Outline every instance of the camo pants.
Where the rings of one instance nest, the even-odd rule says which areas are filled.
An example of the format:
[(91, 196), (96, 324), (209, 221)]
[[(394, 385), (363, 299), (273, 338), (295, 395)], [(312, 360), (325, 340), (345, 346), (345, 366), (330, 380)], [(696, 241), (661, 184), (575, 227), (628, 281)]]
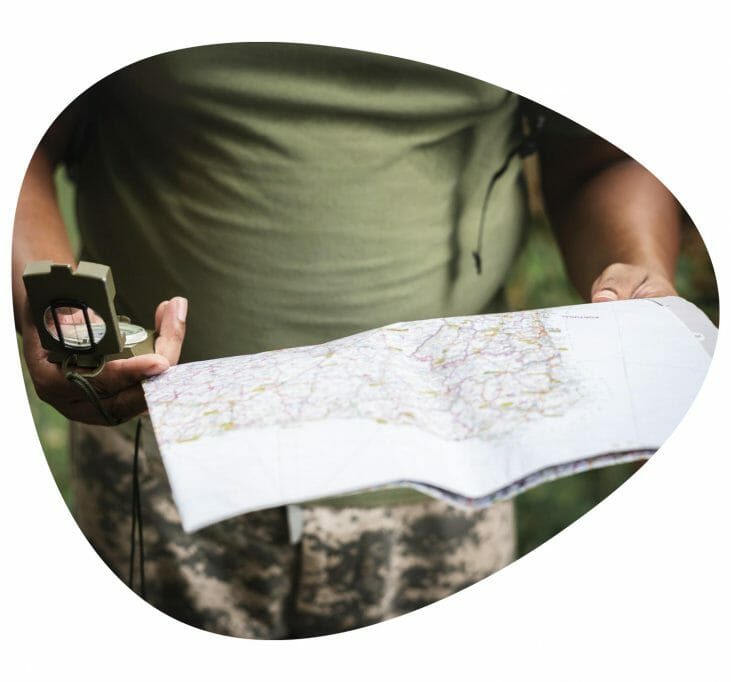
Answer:
[[(139, 465), (144, 535), (146, 601), (172, 617), (207, 631), (240, 637), (276, 639), (328, 634), (372, 624), (424, 606), (480, 580), (513, 560), (515, 547), (512, 503), (499, 503), (487, 510), (462, 511), (435, 500), (385, 507), (341, 508), (319, 505), (304, 506), (301, 541), (291, 544), (286, 509), (280, 508), (247, 514), (189, 534), (182, 530), (148, 419), (144, 419)], [(97, 552), (120, 578), (127, 580), (129, 571), (132, 481), (133, 425), (114, 428), (72, 424), (72, 473), (77, 522)]]

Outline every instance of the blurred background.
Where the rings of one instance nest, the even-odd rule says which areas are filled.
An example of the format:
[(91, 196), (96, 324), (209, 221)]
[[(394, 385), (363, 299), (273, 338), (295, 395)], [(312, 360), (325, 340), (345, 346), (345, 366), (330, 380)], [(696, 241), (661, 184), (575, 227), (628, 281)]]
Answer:
[[(539, 486), (517, 497), (519, 554), (527, 553), (573, 522), (607, 496), (637, 470), (638, 464), (627, 464), (587, 472)], [(542, 209), (536, 164), (528, 162), (526, 168), (532, 217), (523, 250), (515, 265), (506, 287), (507, 298), (510, 309), (519, 310), (574, 304), (583, 302), (568, 282), (561, 259)], [(676, 284), (679, 294), (697, 305), (718, 325), (718, 298), (715, 279), (710, 260), (698, 231), (688, 218), (684, 225), (682, 251), (678, 268)], [(68, 484), (69, 476), (67, 446), (68, 425), (66, 420), (52, 408), (38, 400), (23, 365), (31, 409), (45, 455), (63, 498), (70, 508), (73, 502)], [(57, 184), (63, 212), (73, 240), (77, 242), (73, 212), (73, 189), (61, 170), (57, 175)]]

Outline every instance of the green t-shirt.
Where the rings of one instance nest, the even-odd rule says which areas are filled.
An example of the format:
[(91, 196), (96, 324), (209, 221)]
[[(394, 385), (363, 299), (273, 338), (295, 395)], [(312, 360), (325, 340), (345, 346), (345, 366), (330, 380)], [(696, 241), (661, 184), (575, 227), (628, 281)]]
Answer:
[(157, 302), (179, 294), (190, 299), (183, 362), (321, 342), (397, 321), (477, 313), (488, 310), (502, 284), (520, 243), (526, 210), (519, 160), (514, 160), (493, 188), (485, 215), (481, 275), (477, 275), (472, 261), (487, 184), (519, 138), (518, 98), (512, 93), (472, 78), (427, 65), (362, 52), (314, 46), (254, 43), (209, 46), (167, 53), (131, 65), (98, 83), (86, 94), (90, 120), (77, 168), (77, 215), (85, 259), (111, 265), (118, 293), (118, 308), (140, 324), (151, 325)]
[(481, 312), (502, 285), (519, 243), (525, 213), (519, 161), (496, 184), (486, 211), (482, 276), (477, 276), (469, 253), (475, 247), (486, 185), (515, 142), (517, 96), (472, 78), (421, 64), (352, 51), (296, 45), (236, 44), (197, 48), (160, 55), (125, 68), (96, 85), (90, 93), (92, 119), (86, 151), (78, 168), (78, 219), (86, 258), (112, 265), (121, 308), (142, 323), (151, 324), (156, 303), (177, 294), (189, 297), (190, 309), (183, 360), (196, 360), (315, 343), (396, 321)]

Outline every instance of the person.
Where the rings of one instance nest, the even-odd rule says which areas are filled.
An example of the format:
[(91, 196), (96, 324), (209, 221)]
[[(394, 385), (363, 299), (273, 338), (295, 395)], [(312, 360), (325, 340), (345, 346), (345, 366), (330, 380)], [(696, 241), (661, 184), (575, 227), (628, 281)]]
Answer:
[(121, 421), (143, 415), (141, 478), (147, 601), (187, 624), (222, 634), (267, 638), (314, 636), (367, 625), (423, 606), (491, 574), (515, 558), (513, 504), (504, 501), (484, 510), (463, 511), (405, 489), (350, 495), (243, 515), (191, 534), (182, 532), (148, 418), (140, 382), (177, 363), (316, 343), (396, 321), (500, 311), (501, 287), (520, 247), (526, 217), (526, 196), (520, 161), (526, 120), (537, 130), (545, 200), (573, 284), (589, 302), (674, 294), (673, 275), (679, 244), (680, 211), (676, 200), (653, 175), (614, 146), (504, 89), (443, 69), (380, 55), (320, 46), (228, 43), (161, 54), (124, 68), (91, 87), (54, 122), (30, 161), (18, 202), (13, 243), (13, 297), (24, 354), (37, 394), (72, 421), (72, 468), (76, 519), (96, 550), (121, 578), (128, 572), (134, 422), (106, 427), (85, 397), (47, 358), (33, 329), (21, 277), (25, 264), (36, 259), (76, 264), (54, 192), (53, 171), (63, 162), (75, 181), (83, 259), (111, 265), (117, 287), (118, 311), (159, 332), (154, 354), (110, 362), (93, 382), (107, 411)]

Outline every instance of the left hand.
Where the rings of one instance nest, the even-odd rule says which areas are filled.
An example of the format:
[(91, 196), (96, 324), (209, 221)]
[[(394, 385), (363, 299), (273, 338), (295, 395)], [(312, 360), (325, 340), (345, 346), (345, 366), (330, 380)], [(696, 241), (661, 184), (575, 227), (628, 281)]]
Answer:
[[(159, 334), (155, 343), (155, 352), (108, 362), (100, 373), (88, 380), (101, 396), (101, 402), (108, 414), (116, 421), (128, 420), (145, 411), (147, 407), (141, 381), (161, 373), (178, 362), (185, 333), (185, 319), (187, 311), (187, 300), (177, 297), (159, 304), (155, 317), (156, 328)], [(48, 403), (69, 419), (85, 423), (106, 425), (108, 423), (79, 388), (66, 379), (59, 364), (48, 362), (48, 352), (42, 346), (30, 312), (30, 308), (26, 302), (21, 325), (23, 336), (23, 349), (29, 373), (39, 398)]]
[(661, 272), (642, 266), (619, 263), (614, 263), (606, 268), (594, 282), (591, 289), (591, 303), (628, 299), (673, 296), (678, 295), (671, 281)]

